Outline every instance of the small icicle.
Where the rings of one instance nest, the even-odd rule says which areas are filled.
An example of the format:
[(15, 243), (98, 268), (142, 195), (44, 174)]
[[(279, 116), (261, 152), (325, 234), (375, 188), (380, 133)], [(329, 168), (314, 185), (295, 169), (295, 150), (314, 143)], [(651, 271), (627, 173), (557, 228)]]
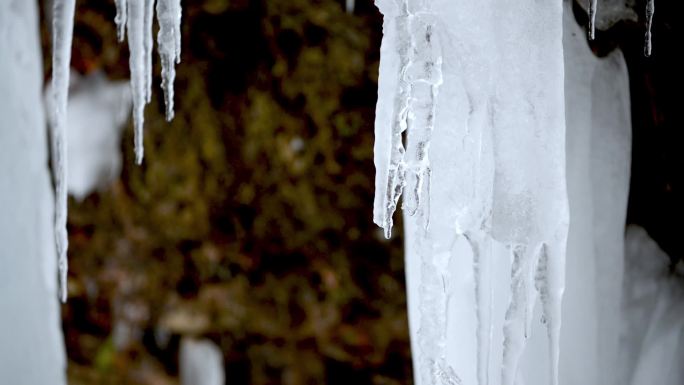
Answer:
[(155, 0), (144, 0), (144, 23), (143, 27), (144, 37), (144, 56), (145, 90), (145, 102), (150, 104), (152, 93), (152, 58), (153, 40), (152, 27), (154, 12), (154, 6)]
[(346, 0), (346, 11), (349, 13), (353, 13), (355, 8), (355, 0)]
[(595, 39), (595, 25), (597, 6), (597, 0), (589, 0), (589, 28), (588, 33), (590, 41)]
[(146, 98), (146, 82), (145, 47), (145, 2), (149, 0), (129, 0), (128, 7), (128, 16), (127, 20), (129, 48), (130, 54), (129, 62), (131, 74), (131, 86), (133, 98), (134, 140), (136, 164), (141, 164), (144, 156), (143, 138), (144, 110)]
[(647, 0), (646, 11), (647, 27), (645, 37), (645, 42), (644, 53), (646, 57), (650, 56), (652, 52), (652, 22), (654, 14), (654, 0)]
[(56, 191), (55, 198), (55, 229), (56, 245), (58, 258), (59, 286), (60, 297), (63, 303), (67, 298), (67, 285), (68, 263), (67, 257), (68, 237), (66, 226), (67, 222), (67, 154), (66, 131), (67, 113), (71, 52), (75, 6), (75, 0), (54, 0), (52, 34), (53, 32), (52, 85), (52, 96), (54, 101), (51, 136), (53, 156), (53, 172)]
[(475, 280), (475, 295), (477, 326), (476, 338), (477, 340), (477, 376), (479, 385), (489, 385), (489, 367), (491, 347), (492, 315), (491, 252), (491, 242), (484, 233), (478, 232), (465, 234), (473, 252), (473, 264)]
[(167, 121), (173, 120), (174, 114), (174, 93), (175, 65), (180, 59), (180, 31), (181, 13), (180, 0), (158, 0), (156, 9), (159, 26), (159, 31), (157, 36), (158, 50), (162, 65), (162, 85), (165, 95), (166, 117)]
[(504, 330), (504, 338), (502, 372), (502, 385), (514, 385), (516, 380), (520, 360), (529, 334), (534, 306), (536, 300), (535, 281), (536, 263), (540, 248), (531, 248), (527, 246), (520, 245), (513, 247), (513, 261), (511, 269), (511, 298), (505, 315)]
[(535, 286), (541, 300), (543, 312), (543, 317), (547, 329), (549, 345), (550, 366), (549, 371), (551, 379), (551, 385), (559, 385), (559, 377), (560, 338), (561, 320), (561, 306), (565, 285), (565, 257), (567, 234), (567, 228), (562, 228), (554, 238), (544, 245), (540, 253), (535, 281)]
[(127, 20), (127, 4), (128, 0), (115, 0), (116, 10), (115, 22), (117, 26), (117, 37), (119, 42), (123, 42), (125, 35)]

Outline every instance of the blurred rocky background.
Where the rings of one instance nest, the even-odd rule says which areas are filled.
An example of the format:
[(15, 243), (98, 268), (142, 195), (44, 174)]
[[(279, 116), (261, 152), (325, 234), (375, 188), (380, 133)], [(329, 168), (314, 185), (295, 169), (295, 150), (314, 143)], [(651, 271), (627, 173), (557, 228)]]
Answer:
[[(411, 372), (401, 238), (386, 241), (372, 223), (373, 165), (373, 128), (382, 19), (370, 0), (357, 2), (354, 13), (346, 13), (344, 1), (326, 0), (207, 0), (183, 2), (183, 48), (176, 83), (176, 118), (169, 124), (164, 119), (159, 60), (155, 57), (154, 102), (145, 111), (145, 163), (139, 167), (134, 165), (130, 122), (117, 145), (123, 158), (121, 175), (81, 200), (69, 199), (70, 262), (69, 301), (62, 307), (71, 384), (178, 384), (180, 340), (184, 337), (208, 338), (222, 350), (228, 384), (409, 384)], [(114, 1), (78, 0), (77, 4), (72, 67), (84, 77), (102, 70), (112, 82), (129, 78), (127, 44), (116, 42)], [(45, 52), (50, 52), (49, 31), (43, 26)], [(50, 74), (49, 54), (45, 57), (45, 72)]]

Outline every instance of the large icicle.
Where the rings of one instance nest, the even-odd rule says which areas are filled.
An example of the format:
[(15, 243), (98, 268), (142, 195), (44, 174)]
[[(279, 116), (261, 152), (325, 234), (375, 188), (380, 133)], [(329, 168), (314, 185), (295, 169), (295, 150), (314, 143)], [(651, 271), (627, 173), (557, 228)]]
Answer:
[[(499, 374), (506, 385), (518, 382), (518, 361), (527, 340), (537, 297), (541, 294), (549, 337), (551, 383), (557, 384), (559, 314), (568, 216), (565, 180), (565, 144), (561, 2), (484, 0), (480, 2), (435, 0), (380, 0), (376, 2), (384, 17), (375, 141), (376, 185), (374, 220), (389, 235), (396, 204), (405, 187), (404, 216), (407, 244), (407, 279), (416, 382), (420, 385), (456, 383), (499, 383), (492, 378)], [(511, 299), (505, 322), (492, 308), (503, 306), (492, 294), (494, 286), (502, 288), (501, 281), (493, 283), (494, 267), (503, 262), (493, 262), (492, 244), (505, 245), (515, 255), (511, 278)], [(505, 335), (505, 345), (492, 350), (492, 337)], [(464, 316), (472, 307), (473, 324)], [(447, 341), (455, 341), (460, 347), (452, 349)], [(464, 243), (474, 258), (466, 258)], [(473, 341), (465, 330), (473, 326)], [(462, 269), (465, 258), (473, 268)], [(500, 364), (504, 364), (501, 373), (492, 373)], [(423, 49), (416, 46), (423, 41), (428, 42)], [(456, 311), (458, 319), (446, 316)]]
[(159, 26), (159, 30), (157, 38), (158, 48), (162, 66), (162, 85), (165, 95), (166, 117), (168, 121), (172, 120), (174, 115), (174, 94), (175, 64), (180, 61), (180, 27), (181, 13), (180, 0), (158, 0), (156, 9)]
[(59, 281), (60, 287), (59, 291), (61, 300), (66, 302), (67, 294), (67, 284), (68, 262), (67, 258), (68, 236), (66, 227), (67, 219), (67, 151), (66, 134), (67, 108), (73, 26), (75, 7), (75, 0), (54, 0), (52, 34), (53, 32), (53, 54), (52, 93), (53, 101), (51, 138), (53, 155), (53, 170), (56, 193), (55, 216), (55, 232), (58, 261)]
[(645, 37), (645, 43), (644, 52), (645, 56), (650, 56), (652, 51), (652, 36), (651, 32), (652, 28), (652, 22), (654, 14), (654, 0), (647, 0), (646, 11), (646, 21), (647, 27)]

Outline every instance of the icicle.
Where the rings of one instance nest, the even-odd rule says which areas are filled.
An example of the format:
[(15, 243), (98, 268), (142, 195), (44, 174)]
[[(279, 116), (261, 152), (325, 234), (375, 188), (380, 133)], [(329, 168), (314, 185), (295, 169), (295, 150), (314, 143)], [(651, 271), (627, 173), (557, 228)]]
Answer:
[(143, 55), (145, 83), (145, 102), (148, 103), (151, 101), (152, 91), (152, 56), (153, 40), (152, 27), (154, 12), (154, 6), (155, 0), (144, 0), (144, 22), (143, 26), (144, 40), (144, 48)]
[(120, 43), (124, 40), (126, 28), (127, 20), (127, 6), (128, 0), (115, 0), (116, 7), (116, 11), (115, 22), (117, 26), (117, 37)]
[(407, 178), (408, 191), (404, 200), (404, 207), (408, 210), (410, 215), (414, 215), (423, 202), (423, 184), (427, 184), (425, 191), (429, 192), (430, 171), (429, 156), (430, 143), (434, 127), (436, 106), (439, 88), (443, 82), (442, 75), (442, 66), (441, 47), (438, 37), (435, 33), (436, 19), (433, 15), (427, 12), (418, 12), (409, 16), (409, 25), (411, 36), (411, 43), (410, 58), (404, 73), (405, 78), (410, 86), (409, 113), (408, 115)]
[[(393, 224), (393, 215), (405, 185), (406, 169), (404, 158), (405, 150), (403, 142), (403, 135), (407, 128), (407, 120), (409, 108), (410, 87), (404, 75), (409, 62), (408, 54), (410, 47), (410, 40), (408, 20), (405, 8), (403, 14), (387, 24), (395, 28), (392, 34), (394, 38), (393, 44), (396, 50), (398, 62), (395, 68), (397, 78), (394, 82), (395, 88), (393, 98), (393, 104), (389, 121), (376, 121), (376, 130), (383, 129), (378, 124), (390, 124), (391, 129), (389, 152), (389, 165), (377, 165), (387, 172), (384, 189), (376, 189), (376, 211), (374, 221), (383, 228), (386, 238), (390, 238)], [(380, 183), (380, 172), (376, 177)], [(376, 155), (385, 156), (377, 151)], [(381, 136), (378, 141), (385, 140)], [(376, 150), (379, 145), (376, 141)]]
[(165, 95), (166, 117), (168, 121), (172, 120), (174, 115), (174, 95), (175, 63), (180, 62), (180, 29), (181, 13), (180, 0), (158, 0), (156, 9), (159, 26), (159, 30), (157, 38), (158, 48), (162, 66), (162, 85)]
[(652, 26), (652, 22), (654, 14), (654, 0), (647, 0), (646, 10), (647, 28), (645, 36), (645, 42), (644, 53), (647, 57), (651, 55), (652, 51), (652, 32), (651, 34)]
[(519, 245), (512, 248), (513, 260), (511, 271), (511, 298), (505, 315), (504, 332), (504, 345), (502, 379), (502, 385), (515, 385), (520, 359), (524, 350), (525, 344), (529, 336), (536, 295), (534, 281), (539, 251), (538, 247), (531, 248), (527, 246)]
[(596, 16), (597, 4), (597, 0), (589, 0), (589, 13), (588, 11), (589, 23), (588, 33), (590, 41), (595, 39), (595, 28)]
[(355, 8), (355, 0), (346, 0), (346, 11), (349, 13), (353, 13)]
[[(376, 129), (378, 124), (391, 124), (391, 137), (389, 150), (389, 164), (384, 188), (376, 190), (376, 208), (375, 221), (384, 228), (386, 238), (390, 238), (393, 222), (392, 217), (405, 186), (409, 183), (409, 190), (405, 199), (405, 206), (411, 214), (415, 213), (421, 205), (422, 199), (423, 184), (428, 183), (430, 173), (428, 153), (430, 141), (434, 125), (435, 110), (439, 87), (442, 83), (442, 69), (441, 47), (434, 31), (436, 19), (422, 3), (417, 9), (409, 9), (409, 3), (405, 1), (400, 5), (401, 10), (393, 25), (396, 29), (394, 36), (394, 43), (398, 56), (397, 77), (391, 123), (385, 120), (376, 122)], [(403, 137), (406, 131), (407, 136), (408, 156), (406, 154)], [(378, 172), (377, 178), (380, 182), (382, 177)]]
[(53, 12), (53, 58), (52, 91), (54, 100), (53, 121), (51, 136), (53, 155), (53, 169), (56, 192), (55, 197), (55, 232), (58, 261), (60, 292), (60, 299), (65, 303), (67, 296), (67, 284), (68, 262), (67, 258), (68, 236), (66, 228), (67, 218), (67, 153), (66, 132), (67, 110), (72, 39), (75, 4), (75, 0), (55, 0)]
[(564, 288), (565, 264), (564, 257), (566, 246), (567, 230), (563, 229), (560, 236), (546, 244), (542, 248), (539, 258), (535, 280), (535, 287), (540, 297), (542, 303), (543, 319), (547, 327), (549, 344), (550, 366), (549, 370), (551, 381), (551, 385), (558, 385), (558, 381), (560, 349), (561, 304)]
[(144, 156), (143, 139), (144, 111), (146, 96), (146, 89), (145, 40), (146, 36), (144, 32), (145, 24), (145, 2), (150, 0), (129, 0), (127, 24), (128, 28), (128, 37), (130, 56), (129, 60), (131, 73), (131, 86), (133, 98), (134, 135), (136, 164), (141, 164)]

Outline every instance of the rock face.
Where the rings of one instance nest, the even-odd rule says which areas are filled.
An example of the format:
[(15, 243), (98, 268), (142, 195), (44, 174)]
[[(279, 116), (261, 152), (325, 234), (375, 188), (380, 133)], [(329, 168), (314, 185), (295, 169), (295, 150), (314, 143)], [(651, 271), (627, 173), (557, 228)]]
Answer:
[(36, 1), (0, 0), (0, 93), (3, 97), (0, 109), (0, 204), (2, 211), (0, 218), (0, 303), (0, 381), (9, 384), (36, 384), (59, 385), (65, 383), (65, 364), (57, 298), (56, 275), (56, 261), (52, 220), (54, 211), (48, 166), (46, 128), (41, 94), (42, 84), (42, 73), (37, 20)]

